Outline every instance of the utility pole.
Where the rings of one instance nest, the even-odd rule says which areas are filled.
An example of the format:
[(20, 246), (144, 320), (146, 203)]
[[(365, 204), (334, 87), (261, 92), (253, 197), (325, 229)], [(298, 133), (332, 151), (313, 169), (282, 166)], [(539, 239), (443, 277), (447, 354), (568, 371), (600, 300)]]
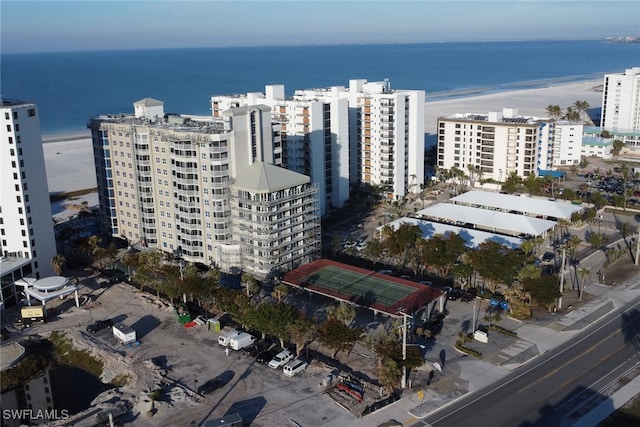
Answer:
[(560, 296), (558, 300), (558, 309), (562, 308), (562, 300), (564, 276), (565, 262), (566, 249), (564, 246), (562, 249), (562, 258), (560, 276), (560, 286), (559, 288), (560, 292)]
[(636, 238), (636, 249), (635, 260), (635, 264), (637, 267), (638, 263), (640, 254), (640, 225), (638, 225), (638, 234)]
[(412, 316), (405, 313), (401, 311), (398, 312), (403, 315), (403, 338), (402, 353), (403, 351), (402, 358), (403, 362), (402, 371), (401, 388), (406, 388), (407, 377), (406, 366), (403, 365), (406, 360), (407, 354), (407, 318), (409, 317), (413, 318)]

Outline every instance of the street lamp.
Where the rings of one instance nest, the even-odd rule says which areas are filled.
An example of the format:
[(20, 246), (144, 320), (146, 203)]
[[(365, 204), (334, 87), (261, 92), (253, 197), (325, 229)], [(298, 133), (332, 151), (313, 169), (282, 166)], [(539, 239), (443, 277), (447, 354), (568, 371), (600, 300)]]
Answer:
[(502, 188), (502, 176), (503, 170), (501, 169), (499, 169), (499, 180), (498, 180), (500, 187), (500, 191)]

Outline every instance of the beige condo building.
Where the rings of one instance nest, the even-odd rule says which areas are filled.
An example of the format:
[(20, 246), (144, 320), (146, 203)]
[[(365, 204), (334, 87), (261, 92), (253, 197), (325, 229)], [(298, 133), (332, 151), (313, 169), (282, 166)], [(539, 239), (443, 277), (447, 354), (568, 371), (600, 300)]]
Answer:
[[(223, 271), (244, 270), (264, 280), (286, 266), (295, 266), (320, 256), (319, 212), (312, 208), (299, 212), (288, 212), (292, 218), (303, 217), (305, 222), (316, 225), (317, 233), (306, 233), (302, 250), (288, 252), (281, 257), (274, 257), (272, 252), (285, 234), (290, 234), (289, 225), (283, 222), (276, 222), (270, 233), (259, 242), (237, 233), (237, 223), (246, 217), (246, 212), (239, 208), (231, 187), (238, 180), (246, 183), (254, 164), (273, 164), (280, 140), (272, 131), (269, 108), (261, 105), (229, 108), (219, 118), (165, 115), (162, 101), (147, 98), (134, 103), (134, 115), (102, 116), (91, 119), (89, 126), (92, 130), (103, 230), (107, 234), (182, 257), (186, 261), (220, 267)], [(286, 188), (293, 187), (311, 207), (317, 208), (317, 189), (308, 181), (300, 190), (302, 176), (286, 174), (278, 183), (278, 190), (270, 196), (275, 204)], [(267, 240), (271, 243), (258, 252), (254, 251), (253, 245), (263, 246)]]

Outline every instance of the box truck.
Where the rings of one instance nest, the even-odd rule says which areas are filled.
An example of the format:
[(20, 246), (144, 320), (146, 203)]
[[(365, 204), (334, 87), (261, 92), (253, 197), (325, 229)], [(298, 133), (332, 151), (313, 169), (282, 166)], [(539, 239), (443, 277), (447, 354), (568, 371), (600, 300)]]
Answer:
[(21, 314), (20, 321), (24, 326), (29, 327), (32, 323), (37, 322), (41, 323), (45, 322), (46, 312), (45, 306), (26, 306), (21, 308)]
[(229, 341), (229, 347), (234, 350), (238, 351), (256, 342), (256, 338), (248, 333), (243, 332), (239, 334), (230, 338)]
[(113, 335), (123, 344), (131, 344), (137, 341), (136, 335), (136, 331), (130, 327), (122, 323), (118, 323), (113, 326)]
[(236, 336), (240, 334), (241, 333), (234, 329), (230, 329), (230, 330), (223, 332), (218, 338), (218, 343), (223, 346), (226, 347), (229, 345), (229, 341), (231, 338)]

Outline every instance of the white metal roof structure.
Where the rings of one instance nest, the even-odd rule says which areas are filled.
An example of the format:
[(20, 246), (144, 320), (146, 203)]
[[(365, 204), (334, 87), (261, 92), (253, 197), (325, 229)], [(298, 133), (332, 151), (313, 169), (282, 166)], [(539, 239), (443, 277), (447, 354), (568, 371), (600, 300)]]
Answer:
[(526, 195), (521, 196), (482, 191), (470, 191), (450, 199), (451, 203), (487, 208), (499, 209), (507, 211), (515, 210), (523, 213), (527, 215), (570, 219), (572, 214), (581, 210), (582, 207), (574, 205), (568, 202), (557, 202), (542, 198), (536, 198)]
[(485, 231), (500, 232), (517, 236), (523, 234), (533, 236), (544, 236), (547, 231), (555, 226), (556, 222), (518, 214), (505, 213), (501, 211), (485, 209), (450, 203), (440, 203), (418, 211), (417, 214), (424, 218), (428, 218), (451, 223), (454, 225), (471, 224)]
[(63, 276), (51, 276), (41, 279), (37, 279), (26, 277), (18, 280), (14, 283), (24, 287), (24, 293), (27, 297), (29, 305), (31, 305), (31, 298), (33, 297), (45, 305), (47, 301), (57, 298), (61, 298), (74, 293), (75, 297), (76, 306), (79, 307), (79, 298), (77, 286), (70, 284), (68, 278)]
[[(437, 234), (446, 236), (452, 233), (458, 233), (466, 242), (466, 246), (473, 249), (485, 241), (494, 241), (504, 245), (512, 249), (518, 248), (524, 240), (516, 237), (506, 236), (479, 230), (466, 228), (448, 224), (437, 223), (420, 219), (408, 217), (403, 217), (387, 224), (395, 230), (402, 224), (419, 225), (425, 239), (429, 239)], [(380, 232), (383, 227), (381, 226), (376, 229)]]

